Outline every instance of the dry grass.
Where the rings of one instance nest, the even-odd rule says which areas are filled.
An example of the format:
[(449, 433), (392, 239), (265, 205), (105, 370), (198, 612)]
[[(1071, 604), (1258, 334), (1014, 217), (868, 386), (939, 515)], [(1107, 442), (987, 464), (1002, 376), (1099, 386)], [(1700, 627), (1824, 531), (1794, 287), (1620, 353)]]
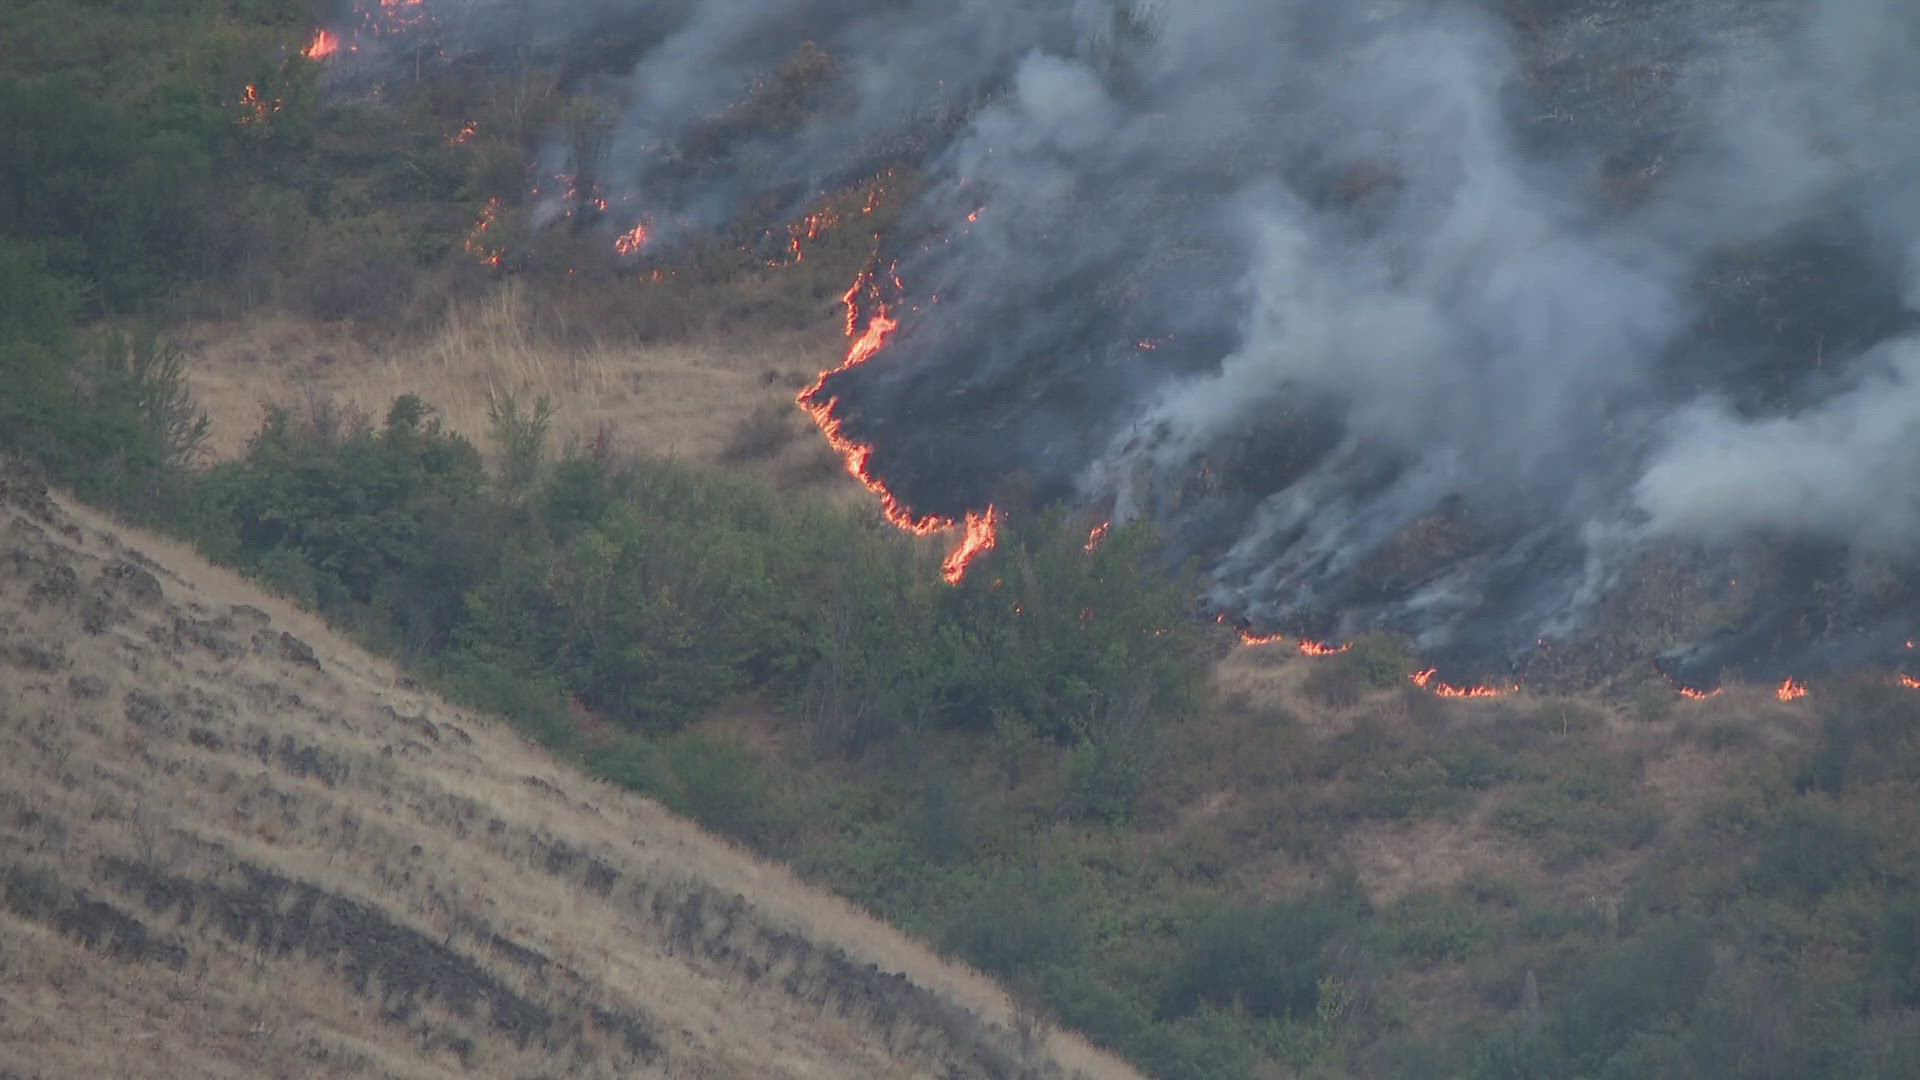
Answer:
[[(793, 395), (820, 371), (837, 363), (843, 346), (840, 324), (824, 309), (817, 325), (802, 331), (755, 330), (647, 344), (592, 343), (576, 346), (554, 344), (535, 332), (532, 302), (524, 289), (510, 281), (483, 299), (455, 306), (437, 332), (415, 343), (377, 343), (363, 339), (349, 324), (330, 324), (287, 315), (261, 315), (240, 323), (205, 324), (185, 330), (193, 393), (213, 420), (212, 449), (220, 457), (236, 455), (259, 425), (268, 405), (306, 396), (328, 399), (379, 416), (396, 395), (416, 392), (437, 408), (444, 423), (484, 447), (487, 441), (490, 396), (507, 391), (528, 400), (547, 394), (558, 408), (555, 432), (561, 442), (607, 436), (621, 449), (710, 461), (725, 459), (741, 431), (775, 413), (794, 413)], [(762, 445), (758, 460), (772, 471), (806, 475), (812, 463), (813, 439), (791, 439), (777, 446)]]
[[(1192, 847), (1218, 846), (1233, 831), (1257, 830), (1264, 821), (1304, 813), (1302, 828), (1328, 806), (1346, 807), (1358, 790), (1381, 783), (1379, 772), (1401, 758), (1416, 758), (1476, 739), (1514, 745), (1540, 769), (1586, 752), (1631, 765), (1639, 777), (1634, 793), (1650, 801), (1673, 827), (1682, 827), (1784, 749), (1805, 743), (1815, 732), (1814, 712), (1806, 702), (1779, 702), (1770, 687), (1733, 684), (1703, 702), (1673, 697), (1657, 719), (1648, 719), (1621, 693), (1545, 697), (1524, 691), (1486, 700), (1440, 700), (1405, 687), (1364, 691), (1354, 702), (1331, 703), (1313, 692), (1313, 674), (1332, 659), (1307, 658), (1283, 646), (1232, 647), (1211, 672), (1216, 713), (1205, 730), (1209, 744), (1195, 753), (1208, 772), (1190, 783), (1191, 801), (1177, 817)], [(1495, 784), (1454, 810), (1393, 820), (1340, 819), (1339, 828), (1323, 837), (1346, 859), (1375, 903), (1385, 904), (1416, 891), (1450, 888), (1474, 878), (1513, 882), (1533, 895), (1575, 904), (1616, 905), (1646, 849), (1617, 849), (1573, 866), (1551, 865), (1533, 845), (1498, 826), (1494, 814), (1512, 792), (1512, 784)], [(1313, 761), (1327, 752), (1340, 754), (1331, 773), (1291, 772), (1292, 781), (1276, 782), (1274, 762)], [(1340, 751), (1341, 740), (1371, 730), (1376, 749)], [(1739, 740), (1723, 746), (1729, 731)]]
[[(637, 797), (562, 768), (500, 723), (439, 702), (306, 616), (166, 542), (131, 533), (73, 504), (34, 506), (17, 485), (0, 510), (0, 612), (0, 882), (0, 1074), (250, 1076), (651, 1075), (700, 1077), (998, 1075), (1021, 1066), (1015, 1005), (992, 983)], [(1128, 1068), (1057, 1032), (1043, 1046), (1053, 1075), (1132, 1076)]]

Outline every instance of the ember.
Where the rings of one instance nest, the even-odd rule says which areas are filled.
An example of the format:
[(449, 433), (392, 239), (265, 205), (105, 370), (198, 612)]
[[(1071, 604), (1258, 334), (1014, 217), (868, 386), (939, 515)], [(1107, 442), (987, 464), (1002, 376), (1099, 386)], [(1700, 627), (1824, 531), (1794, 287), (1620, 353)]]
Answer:
[(269, 101), (260, 97), (255, 86), (250, 84), (245, 86), (239, 102), (243, 110), (238, 122), (242, 124), (262, 123), (283, 108), (283, 102), (277, 99)]
[(615, 252), (623, 256), (637, 254), (645, 244), (649, 234), (645, 223), (635, 224), (631, 229), (617, 237), (614, 242)]
[(502, 200), (497, 196), (490, 199), (482, 210), (481, 217), (469, 231), (464, 244), (465, 250), (484, 265), (496, 267), (500, 265), (504, 249), (493, 247), (485, 242), (485, 235), (497, 219), (502, 209)]

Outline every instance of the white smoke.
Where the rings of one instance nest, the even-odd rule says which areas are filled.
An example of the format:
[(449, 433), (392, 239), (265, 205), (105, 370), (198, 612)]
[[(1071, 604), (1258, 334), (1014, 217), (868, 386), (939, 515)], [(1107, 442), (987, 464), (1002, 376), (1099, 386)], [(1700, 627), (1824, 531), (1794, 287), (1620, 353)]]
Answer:
[[(1920, 344), (1878, 340), (1905, 329), (1842, 281), (1808, 280), (1829, 319), (1859, 307), (1860, 334), (1800, 358), (1757, 347), (1797, 317), (1762, 307), (1716, 311), (1698, 283), (1723, 260), (1747, 274), (1755, 251), (1834, 228), (1860, 240), (1835, 258), (1920, 310), (1920, 4), (1909, 0), (1670, 0), (1545, 2), (1527, 41), (1485, 4), (1423, 0), (705, 0), (633, 5), (589, 0), (427, 0), (468, 52), (523, 40), (581, 44), (619, 31), (637, 56), (629, 72), (599, 82), (616, 119), (603, 178), (616, 205), (684, 230), (722, 223), (747, 205), (801, 208), (884, 161), (911, 156), (925, 183), (899, 254), (901, 279), (922, 299), (886, 355), (835, 383), (852, 430), (876, 444), (875, 468), (922, 509), (955, 516), (1011, 473), (1035, 477), (1044, 489), (1161, 520), (1178, 552), (1204, 558), (1217, 605), (1269, 622), (1406, 629), (1433, 647), (1466, 640), (1525, 645), (1574, 623), (1639, 544), (1673, 537), (1721, 544), (1755, 530), (1893, 547), (1919, 527)], [(755, 131), (690, 154), (689, 138), (808, 40), (836, 62), (832, 102), (789, 131)], [(1367, 567), (1411, 526), (1438, 518), (1472, 520), (1483, 542), (1382, 592)]]

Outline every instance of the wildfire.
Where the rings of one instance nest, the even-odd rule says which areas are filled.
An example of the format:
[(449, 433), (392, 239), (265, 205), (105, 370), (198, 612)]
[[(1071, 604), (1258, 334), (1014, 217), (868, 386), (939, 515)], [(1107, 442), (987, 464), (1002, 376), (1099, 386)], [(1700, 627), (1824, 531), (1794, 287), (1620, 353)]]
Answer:
[(1106, 537), (1111, 527), (1111, 521), (1105, 521), (1094, 527), (1090, 532), (1084, 548), (1085, 553), (1092, 553)]
[(1334, 655), (1345, 652), (1351, 647), (1351, 643), (1346, 643), (1336, 646), (1312, 640), (1303, 639), (1297, 642), (1297, 647), (1302, 654), (1309, 656), (1325, 656)]
[(1436, 680), (1437, 668), (1428, 668), (1411, 674), (1409, 678), (1416, 686), (1430, 690), (1438, 696), (1454, 698), (1483, 698), (1499, 696), (1516, 691), (1519, 687), (1511, 686), (1505, 688), (1488, 685), (1480, 685), (1468, 687), (1459, 687)]
[(997, 544), (997, 515), (991, 504), (982, 511), (966, 513), (962, 522), (934, 515), (914, 515), (883, 482), (868, 470), (874, 447), (845, 434), (843, 421), (833, 413), (839, 399), (825, 395), (825, 384), (832, 376), (863, 364), (876, 354), (899, 323), (889, 315), (886, 303), (878, 303), (863, 330), (859, 324), (858, 297), (871, 281), (871, 270), (863, 270), (841, 297), (847, 308), (847, 335), (853, 339), (843, 362), (823, 373), (796, 397), (796, 404), (811, 418), (831, 447), (843, 457), (848, 473), (878, 498), (884, 519), (902, 530), (921, 537), (960, 527), (963, 531), (959, 544), (942, 563), (942, 576), (950, 584), (961, 582), (970, 564)]
[(1804, 684), (1788, 676), (1775, 690), (1776, 697), (1783, 702), (1788, 702), (1808, 696), (1808, 691)]
[(994, 547), (997, 542), (996, 513), (991, 505), (981, 512), (968, 512), (965, 516), (963, 536), (960, 543), (942, 562), (942, 577), (950, 584), (958, 584), (963, 578), (970, 564), (978, 557)]
[(302, 51), (302, 55), (310, 59), (319, 60), (331, 55), (339, 49), (339, 39), (332, 33), (325, 29), (320, 29), (315, 34), (312, 40)]
[(469, 120), (459, 131), (448, 140), (449, 145), (459, 145), (464, 144), (471, 140), (477, 133), (477, 127), (475, 122)]
[[(1296, 639), (1295, 645), (1299, 652), (1306, 656), (1315, 657), (1335, 655), (1348, 651), (1351, 647), (1350, 643), (1335, 645), (1309, 639)], [(1284, 633), (1261, 634), (1242, 626), (1236, 628), (1243, 645), (1253, 647), (1284, 643), (1288, 639)], [(1224, 624), (1229, 620), (1223, 614), (1216, 616), (1216, 622)]]
[(788, 226), (790, 259), (786, 265), (798, 264), (804, 260), (803, 242), (817, 239), (826, 231), (839, 223), (841, 215), (831, 210), (825, 210), (807, 215)]
[(631, 229), (617, 237), (614, 242), (614, 247), (617, 254), (624, 256), (636, 254), (641, 250), (650, 235), (645, 222), (634, 225)]
[(1698, 701), (1710, 699), (1723, 693), (1724, 688), (1716, 688), (1710, 691), (1702, 691), (1691, 687), (1679, 686), (1677, 690), (1680, 696), (1688, 700)]
[(244, 111), (238, 121), (242, 124), (264, 123), (271, 115), (279, 112), (284, 107), (283, 102), (277, 99), (269, 101), (261, 97), (254, 85), (249, 84), (244, 87), (239, 103)]
[(497, 196), (490, 199), (482, 210), (481, 217), (469, 231), (464, 244), (465, 250), (484, 265), (496, 267), (500, 265), (504, 250), (492, 247), (485, 242), (485, 234), (498, 218), (502, 208), (502, 200)]
[(1920, 689), (1920, 681), (1912, 677), (1901, 673), (1898, 677), (1898, 684), (1903, 687), (1911, 689)]

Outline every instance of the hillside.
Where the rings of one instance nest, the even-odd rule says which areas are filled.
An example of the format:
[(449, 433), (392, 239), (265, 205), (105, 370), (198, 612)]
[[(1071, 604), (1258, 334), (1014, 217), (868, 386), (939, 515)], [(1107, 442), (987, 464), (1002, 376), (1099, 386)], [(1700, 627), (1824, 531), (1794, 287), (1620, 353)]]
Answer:
[(9, 470), (0, 491), (0, 806), (8, 826), (0, 836), (0, 1076), (627, 1076), (744, 1077), (1135, 1075), (1075, 1040), (1017, 1024), (1006, 997), (986, 981), (639, 797), (561, 767), (497, 720), (450, 706), (290, 607), (170, 543), (127, 530)]
[(0, 96), (0, 408), (0, 489), (0, 1077), (82, 1074), (1152, 1075), (1170, 1080), (1908, 1080), (1920, 1056), (1920, 455), (1920, 8), (1899, 0), (1040, 0), (608, 4), (593, 0), (96, 0), (20, 0), (1, 9)]

